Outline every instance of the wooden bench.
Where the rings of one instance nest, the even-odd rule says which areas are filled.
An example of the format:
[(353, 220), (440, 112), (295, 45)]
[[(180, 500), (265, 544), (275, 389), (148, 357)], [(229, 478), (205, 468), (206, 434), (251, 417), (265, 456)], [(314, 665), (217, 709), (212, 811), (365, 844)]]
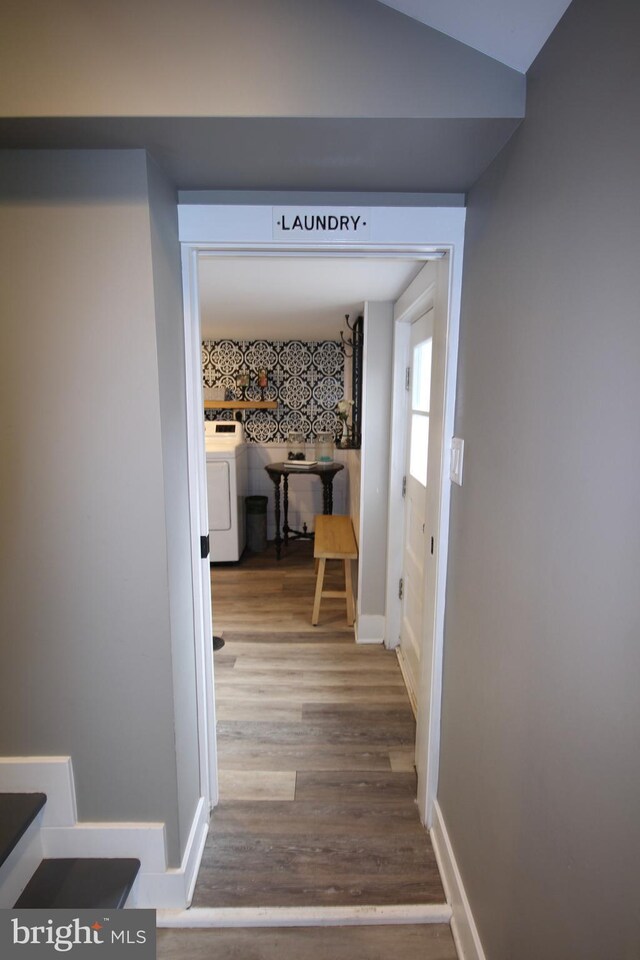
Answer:
[[(346, 598), (347, 621), (350, 626), (354, 623), (354, 603), (351, 570), (351, 561), (358, 558), (358, 551), (350, 517), (341, 515), (316, 515), (315, 520), (314, 557), (317, 562), (317, 577), (312, 620), (312, 625), (317, 625), (319, 617), (321, 598), (326, 597), (334, 597)], [(341, 591), (324, 591), (323, 587), (326, 563), (330, 559), (342, 560), (344, 564), (345, 589)]]

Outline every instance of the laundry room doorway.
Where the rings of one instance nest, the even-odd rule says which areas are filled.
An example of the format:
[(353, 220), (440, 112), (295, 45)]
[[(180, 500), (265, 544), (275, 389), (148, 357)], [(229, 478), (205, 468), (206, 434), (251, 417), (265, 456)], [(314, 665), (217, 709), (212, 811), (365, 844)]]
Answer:
[[(264, 210), (260, 209), (256, 222), (256, 236), (262, 235), (262, 241), (238, 243), (233, 222), (239, 216), (247, 218), (247, 208), (211, 208), (215, 212), (212, 221), (201, 208), (185, 207), (180, 217), (183, 254), (190, 449), (190, 481), (192, 493), (192, 528), (194, 544), (200, 548), (200, 540), (207, 528), (206, 475), (202, 436), (202, 411), (203, 403), (201, 357), (202, 338), (200, 313), (199, 282), (203, 257), (228, 265), (233, 260), (251, 258), (258, 261), (273, 258), (294, 262), (301, 260), (341, 263), (350, 259), (363, 261), (412, 261), (415, 268), (431, 258), (446, 259), (448, 264), (447, 295), (448, 344), (452, 349), (447, 358), (447, 392), (445, 435), (452, 431), (453, 393), (455, 385), (455, 352), (457, 333), (464, 211), (460, 209), (404, 211), (398, 219), (404, 226), (407, 242), (397, 243), (404, 227), (390, 228), (391, 212), (385, 209), (379, 233), (390, 232), (395, 242), (352, 245), (343, 242), (287, 245), (264, 237)], [(208, 596), (210, 584), (208, 557), (197, 562), (199, 588), (194, 591), (194, 609), (200, 616), (200, 694), (201, 764), (211, 805), (218, 801), (218, 788), (213, 687), (213, 660), (210, 641), (212, 629)], [(372, 638), (391, 647), (394, 643), (381, 616), (379, 637)], [(360, 476), (367, 476), (367, 435), (360, 456)], [(364, 514), (357, 519), (361, 529), (368, 520)], [(389, 341), (389, 359), (393, 350), (392, 334)], [(430, 232), (438, 241), (427, 243)], [(386, 566), (386, 554), (377, 560)], [(389, 517), (385, 516), (385, 537)], [(419, 243), (415, 238), (417, 231), (421, 235)], [(366, 341), (366, 310), (365, 306), (365, 345)], [(365, 390), (364, 409), (367, 404)]]

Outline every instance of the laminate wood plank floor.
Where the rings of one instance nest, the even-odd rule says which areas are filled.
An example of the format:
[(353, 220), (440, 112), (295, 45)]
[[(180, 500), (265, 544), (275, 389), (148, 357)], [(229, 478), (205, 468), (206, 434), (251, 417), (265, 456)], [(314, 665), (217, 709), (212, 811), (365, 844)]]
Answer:
[[(283, 551), (281, 562), (276, 561), (274, 544), (270, 544), (263, 554), (245, 554), (238, 564), (216, 564), (212, 568), (213, 614), (213, 632), (218, 635), (228, 629), (244, 633), (245, 639), (259, 641), (261, 633), (274, 633), (274, 617), (277, 617), (277, 632), (284, 642), (284, 634), (314, 631), (305, 642), (315, 643), (319, 640), (340, 642), (346, 638), (353, 637), (353, 629), (346, 624), (344, 599), (328, 598), (322, 602), (320, 621), (315, 628), (311, 628), (311, 616), (316, 582), (312, 541), (294, 541)], [(341, 561), (328, 561), (325, 581), (326, 589), (343, 589), (343, 570)]]
[(456, 960), (456, 953), (450, 929), (446, 924), (428, 925), (272, 928), (216, 929), (161, 929), (157, 931), (157, 960), (388, 960), (399, 956), (406, 960)]
[[(225, 637), (225, 647), (214, 656), (221, 800), (213, 815), (192, 905), (198, 907), (381, 905), (445, 903), (445, 898), (429, 836), (419, 821), (415, 798), (414, 719), (395, 654), (379, 646), (355, 645), (353, 629), (347, 626), (343, 600), (326, 601), (318, 628), (310, 625), (316, 576), (310, 543), (293, 543), (279, 564), (272, 551), (212, 569), (214, 632)], [(448, 940), (433, 933), (414, 934), (433, 938), (439, 952), (422, 956), (454, 957)], [(196, 936), (184, 946), (196, 957), (206, 956), (207, 941)], [(339, 586), (342, 573), (338, 564), (328, 575)], [(296, 934), (284, 933), (293, 951)], [(273, 931), (264, 943), (280, 943)], [(355, 940), (350, 957), (359, 957)], [(260, 956), (270, 957), (271, 945)]]

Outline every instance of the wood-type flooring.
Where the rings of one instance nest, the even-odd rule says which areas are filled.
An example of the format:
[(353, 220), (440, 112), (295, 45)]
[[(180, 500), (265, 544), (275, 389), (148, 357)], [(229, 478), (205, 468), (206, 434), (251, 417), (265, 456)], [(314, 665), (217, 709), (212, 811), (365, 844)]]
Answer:
[(456, 953), (450, 929), (446, 924), (426, 925), (220, 929), (161, 929), (157, 931), (157, 960), (387, 960), (398, 957), (408, 960), (456, 960)]
[[(395, 654), (379, 646), (355, 645), (353, 630), (347, 626), (344, 600), (324, 600), (318, 628), (310, 625), (316, 575), (309, 543), (294, 543), (277, 564), (271, 547), (264, 555), (249, 556), (238, 564), (212, 567), (214, 632), (223, 636), (227, 645), (214, 655), (221, 801), (214, 811), (192, 905), (198, 907), (380, 905), (445, 903), (445, 897), (430, 840), (419, 820), (415, 798), (414, 719)], [(434, 932), (416, 933), (415, 937), (433, 937), (436, 951), (421, 956), (455, 957)], [(206, 956), (200, 939), (194, 932), (185, 956)], [(296, 933), (268, 934), (275, 958), (280, 937), (295, 939)], [(339, 563), (331, 576), (342, 577)], [(362, 946), (362, 956), (377, 956)], [(314, 956), (325, 956), (322, 946)]]

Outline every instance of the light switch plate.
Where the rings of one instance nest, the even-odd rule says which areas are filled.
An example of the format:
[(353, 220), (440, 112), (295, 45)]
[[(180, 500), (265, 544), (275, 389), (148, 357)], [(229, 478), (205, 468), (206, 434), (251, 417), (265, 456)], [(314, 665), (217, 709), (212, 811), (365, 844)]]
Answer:
[(451, 444), (450, 475), (451, 481), (462, 486), (464, 448), (464, 439), (453, 437)]

